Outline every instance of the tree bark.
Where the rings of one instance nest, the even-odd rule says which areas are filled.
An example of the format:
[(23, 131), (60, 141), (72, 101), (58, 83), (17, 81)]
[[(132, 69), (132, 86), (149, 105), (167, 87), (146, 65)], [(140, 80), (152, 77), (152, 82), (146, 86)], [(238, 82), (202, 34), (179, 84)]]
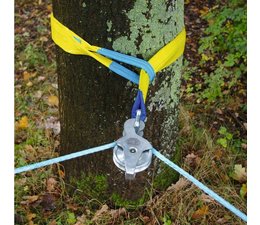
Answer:
[[(125, 120), (129, 118), (131, 109), (137, 90), (137, 86), (113, 73), (90, 57), (69, 54), (57, 47), (57, 65), (60, 105), (61, 135), (61, 155), (111, 142), (121, 137)], [(183, 29), (183, 0), (168, 1), (160, 0), (129, 0), (121, 1), (103, 0), (81, 1), (71, 0), (62, 1), (53, 0), (54, 15), (59, 21), (92, 44), (149, 60), (157, 51), (175, 37)], [(146, 105), (147, 109), (148, 119), (144, 133), (146, 138), (151, 142), (154, 147), (173, 159), (179, 157), (175, 147), (178, 128), (177, 122), (180, 82), (182, 59), (179, 59), (171, 66), (156, 75), (154, 82), (150, 87)], [(125, 199), (136, 200), (142, 197), (146, 188), (150, 188), (151, 180), (163, 179), (163, 182), (158, 180), (157, 184), (171, 182), (174, 175), (162, 177), (164, 169), (154, 160), (149, 169), (142, 173), (138, 173), (134, 181), (125, 181), (124, 175), (114, 164), (112, 158), (112, 150), (65, 162), (64, 164), (66, 177), (68, 182), (84, 174), (93, 176), (103, 174), (108, 182), (105, 192), (106, 196), (118, 195)]]

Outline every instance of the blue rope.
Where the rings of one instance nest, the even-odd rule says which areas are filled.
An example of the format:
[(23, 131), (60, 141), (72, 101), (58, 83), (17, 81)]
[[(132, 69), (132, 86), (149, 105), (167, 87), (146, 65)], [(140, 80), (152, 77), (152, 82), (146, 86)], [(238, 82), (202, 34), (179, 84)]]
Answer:
[(206, 193), (214, 199), (219, 203), (228, 209), (236, 215), (246, 222), (247, 222), (247, 215), (246, 215), (224, 199), (217, 194), (199, 181), (181, 168), (168, 159), (160, 153), (155, 149), (153, 148), (152, 150), (154, 155), (166, 164), (172, 168), (183, 176), (190, 181), (195, 185)]
[[(153, 147), (152, 151), (154, 155), (166, 164), (175, 170), (187, 179), (214, 199), (219, 203), (228, 209), (243, 220), (247, 222), (247, 216), (242, 212), (236, 208), (231, 204), (203, 184), (178, 166), (164, 156), (155, 149)], [(18, 168), (15, 169), (15, 174), (17, 174), (28, 171), (32, 170), (57, 163), (71, 159), (95, 153), (106, 150), (112, 148), (116, 145), (116, 141), (111, 143), (100, 146), (84, 150), (59, 157), (36, 163), (25, 166)]]
[(36, 163), (25, 166), (18, 168), (15, 169), (15, 174), (17, 174), (28, 171), (43, 167), (49, 165), (50, 165), (64, 161), (75, 158), (95, 153), (112, 148), (116, 145), (116, 142), (112, 142), (112, 143), (107, 144), (92, 148), (84, 150), (66, 155), (59, 157)]

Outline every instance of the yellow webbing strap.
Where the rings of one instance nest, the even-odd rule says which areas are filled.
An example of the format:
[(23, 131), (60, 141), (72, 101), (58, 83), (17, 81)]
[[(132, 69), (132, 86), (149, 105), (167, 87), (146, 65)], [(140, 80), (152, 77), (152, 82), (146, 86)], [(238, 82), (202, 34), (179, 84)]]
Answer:
[[(183, 30), (170, 42), (165, 46), (163, 47), (148, 61), (154, 69), (156, 74), (156, 72), (158, 72), (168, 66), (174, 62), (183, 54), (185, 46), (186, 38), (186, 32), (184, 27)], [(143, 92), (143, 96), (144, 100), (145, 101), (149, 84), (149, 78), (147, 74), (144, 70), (141, 70), (140, 75), (139, 89)]]
[[(71, 54), (87, 55), (92, 57), (98, 61), (102, 64), (109, 68), (112, 65), (113, 61), (97, 52), (102, 48), (95, 46), (91, 45), (76, 34), (68, 28), (59, 22), (52, 14), (51, 17), (51, 25), (52, 37), (53, 41), (65, 51)], [(183, 54), (185, 45), (186, 37), (186, 32), (184, 27), (183, 30), (170, 42), (165, 46), (160, 49), (148, 62), (152, 67), (155, 73), (163, 69), (168, 66), (174, 62)], [(146, 100), (147, 93), (150, 81), (149, 76), (146, 71), (142, 69), (140, 73), (139, 88), (142, 92), (144, 101)]]
[(112, 60), (105, 57), (101, 55), (96, 53), (100, 48), (101, 47), (93, 46), (91, 45), (72, 31), (68, 28), (62, 24), (51, 14), (51, 32), (53, 41), (65, 51), (71, 54), (87, 55), (92, 57), (107, 67), (112, 63)]

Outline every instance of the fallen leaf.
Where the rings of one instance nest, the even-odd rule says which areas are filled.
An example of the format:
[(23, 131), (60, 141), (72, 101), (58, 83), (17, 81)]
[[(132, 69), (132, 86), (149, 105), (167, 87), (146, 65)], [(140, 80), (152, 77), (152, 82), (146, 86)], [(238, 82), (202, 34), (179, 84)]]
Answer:
[(52, 116), (48, 118), (47, 118), (45, 122), (45, 128), (47, 129), (51, 129), (55, 135), (58, 135), (60, 132), (60, 123), (56, 117), (52, 117)]
[(44, 36), (42, 36), (41, 38), (40, 36), (40, 41), (45, 42), (49, 41), (48, 40), (48, 38)]
[(57, 106), (58, 108), (59, 101), (57, 96), (52, 95), (48, 97), (48, 104), (51, 106)]
[(28, 215), (26, 216), (29, 221), (36, 217), (36, 214), (32, 213), (28, 213), (30, 214), (26, 214)]
[(65, 173), (61, 170), (59, 168), (58, 173), (61, 178), (64, 178), (65, 177)]
[(122, 215), (124, 214), (125, 216), (126, 212), (126, 209), (124, 208), (120, 208), (116, 210), (111, 210), (110, 213), (113, 219), (117, 219), (118, 218)]
[(221, 115), (223, 114), (223, 111), (219, 108), (218, 108), (214, 111), (217, 113)]
[(189, 154), (185, 157), (185, 160), (184, 160), (187, 165), (195, 167), (199, 164), (201, 160), (200, 157), (199, 157), (193, 153)]
[(32, 221), (36, 216), (36, 214), (34, 213), (28, 213), (26, 216), (26, 217), (28, 221), (28, 225), (34, 225), (34, 222)]
[(31, 74), (29, 72), (25, 71), (23, 73), (23, 79), (24, 81), (28, 81), (31, 76)]
[(52, 5), (50, 4), (47, 5), (47, 10), (50, 12), (52, 12)]
[(18, 122), (17, 127), (19, 129), (26, 129), (27, 128), (29, 123), (28, 122), (28, 117), (27, 116), (23, 116)]
[(142, 218), (141, 218), (144, 224), (147, 224), (151, 219), (147, 216), (142, 216)]
[(109, 208), (106, 204), (102, 206), (100, 210), (99, 208), (98, 212), (97, 210), (93, 218), (92, 219), (93, 222), (99, 219), (100, 216), (104, 213), (108, 211)]
[(220, 160), (223, 155), (223, 151), (221, 149), (217, 149), (214, 153), (216, 159), (219, 160)]
[(202, 17), (206, 15), (209, 11), (209, 8), (204, 6), (203, 9), (199, 10), (199, 14), (200, 13)]
[(234, 170), (231, 176), (233, 179), (242, 183), (246, 181), (247, 180), (247, 176), (246, 171), (244, 166), (243, 168), (241, 164), (237, 164), (234, 166)]
[(194, 212), (192, 216), (192, 219), (197, 219), (202, 217), (208, 214), (208, 206), (202, 206), (202, 207)]
[(42, 97), (43, 93), (43, 92), (39, 90), (37, 91), (36, 92), (34, 95), (35, 98), (40, 99)]
[(79, 208), (77, 204), (69, 203), (67, 204), (66, 205), (67, 209), (74, 211), (78, 210), (78, 208)]
[(219, 224), (226, 224), (227, 223), (227, 219), (225, 218), (221, 218), (216, 221), (218, 225)]
[(22, 206), (23, 205), (27, 205), (32, 203), (38, 200), (39, 198), (39, 196), (38, 195), (35, 195), (31, 196), (23, 196), (23, 199), (25, 199), (25, 201), (21, 201)]
[(52, 86), (53, 87), (56, 89), (58, 89), (58, 84), (54, 83), (51, 84)]
[(210, 203), (214, 202), (214, 199), (208, 195), (203, 193), (202, 193), (200, 197), (200, 198), (203, 202)]
[(240, 191), (240, 196), (244, 199), (247, 194), (247, 184), (242, 184)]
[(56, 187), (57, 181), (53, 178), (49, 178), (47, 181), (47, 191), (51, 192), (55, 190), (55, 185)]
[(33, 85), (33, 84), (30, 80), (26, 85), (28, 87), (34, 86)]
[(84, 214), (82, 215), (77, 217), (77, 222), (73, 225), (85, 225), (86, 223), (86, 215)]
[(49, 224), (50, 225), (57, 225), (56, 220), (52, 220)]
[(38, 81), (43, 81), (47, 78), (43, 76), (39, 76), (38, 79)]
[(177, 191), (182, 189), (186, 187), (188, 185), (189, 185), (190, 182), (186, 179), (184, 178), (180, 178), (176, 183), (171, 185), (167, 190), (168, 191), (173, 190)]
[(243, 143), (242, 142), (241, 146), (243, 149), (247, 149), (247, 144)]

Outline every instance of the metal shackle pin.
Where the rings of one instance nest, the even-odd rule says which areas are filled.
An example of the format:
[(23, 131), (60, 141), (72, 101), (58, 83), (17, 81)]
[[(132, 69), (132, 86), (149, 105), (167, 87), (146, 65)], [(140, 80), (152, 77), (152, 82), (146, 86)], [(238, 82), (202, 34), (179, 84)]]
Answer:
[(137, 114), (137, 118), (128, 119), (124, 124), (123, 136), (115, 142), (118, 144), (114, 147), (113, 154), (113, 160), (116, 166), (125, 172), (125, 178), (129, 180), (133, 180), (135, 178), (135, 174), (144, 170), (148, 168), (151, 163), (152, 157), (152, 146), (146, 139), (142, 137), (143, 133), (143, 130), (145, 126), (144, 122), (140, 120), (140, 115)]

